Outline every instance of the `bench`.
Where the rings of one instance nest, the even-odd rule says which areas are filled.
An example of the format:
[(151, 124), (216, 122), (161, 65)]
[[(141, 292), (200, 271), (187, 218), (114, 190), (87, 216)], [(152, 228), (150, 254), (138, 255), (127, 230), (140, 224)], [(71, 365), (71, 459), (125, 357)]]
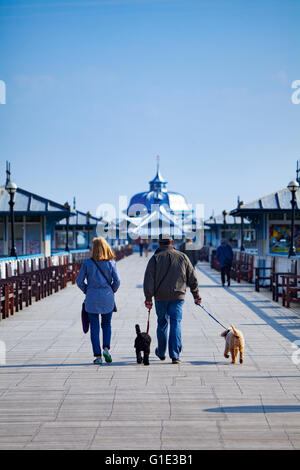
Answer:
[(252, 283), (253, 279), (254, 267), (254, 259), (253, 255), (247, 253), (241, 252), (235, 252), (232, 264), (231, 277), (239, 283), (243, 280), (248, 281), (246, 282)]
[[(282, 277), (286, 275), (286, 276), (293, 275), (297, 275), (297, 261), (295, 261), (292, 265), (291, 271), (289, 272), (273, 272), (272, 279), (272, 299), (277, 302), (278, 302), (279, 298), (283, 296), (283, 282), (284, 282)], [(290, 285), (292, 285), (294, 281), (291, 281)]]
[(298, 292), (300, 292), (300, 275), (293, 274), (289, 273), (291, 274), (286, 274), (282, 275), (282, 305), (288, 308), (290, 308), (290, 304), (291, 302), (295, 303), (299, 303), (300, 301), (300, 297), (298, 296)]
[[(272, 265), (268, 267), (264, 266), (259, 266), (254, 268), (255, 270), (255, 291), (259, 292), (261, 288), (266, 288), (271, 291), (272, 291), (273, 281), (273, 275), (275, 271), (275, 260), (276, 262), (275, 256), (272, 260)], [(261, 285), (261, 281), (263, 281), (263, 285)], [(269, 281), (266, 285), (265, 281)]]
[(3, 319), (8, 318), (9, 316), (14, 314), (14, 297), (15, 299), (13, 284), (9, 283), (5, 280), (0, 280), (0, 303), (1, 307), (0, 320)]

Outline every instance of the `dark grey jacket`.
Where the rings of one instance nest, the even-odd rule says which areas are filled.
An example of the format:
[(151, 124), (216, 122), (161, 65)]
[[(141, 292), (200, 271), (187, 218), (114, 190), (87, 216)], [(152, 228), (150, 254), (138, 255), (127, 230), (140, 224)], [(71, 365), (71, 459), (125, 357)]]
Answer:
[(145, 272), (144, 281), (144, 292), (146, 301), (151, 301), (153, 296), (157, 300), (180, 300), (184, 299), (187, 285), (189, 286), (192, 294), (195, 299), (200, 297), (198, 287), (198, 280), (194, 269), (188, 257), (183, 253), (177, 250), (172, 246), (165, 246), (157, 249), (149, 261)]

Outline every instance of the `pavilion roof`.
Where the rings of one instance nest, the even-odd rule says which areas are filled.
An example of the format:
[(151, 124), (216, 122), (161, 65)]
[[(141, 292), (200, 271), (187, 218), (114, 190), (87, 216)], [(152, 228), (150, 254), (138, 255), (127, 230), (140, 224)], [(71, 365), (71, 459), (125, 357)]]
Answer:
[[(284, 212), (291, 211), (292, 207), (291, 202), (291, 192), (287, 187), (278, 191), (276, 191), (268, 195), (262, 197), (250, 203), (244, 204), (230, 212), (231, 215), (241, 215), (245, 214), (249, 215), (267, 212)], [(296, 191), (296, 210), (300, 208), (300, 191)]]
[[(59, 219), (67, 216), (68, 212), (67, 208), (62, 204), (57, 203), (51, 200), (35, 194), (18, 187), (15, 196), (14, 213), (17, 215), (47, 215)], [(0, 186), (0, 215), (9, 215), (10, 211), (9, 203), (10, 197), (5, 188), (5, 186)]]
[[(221, 215), (215, 216), (210, 217), (209, 219), (205, 220), (205, 226), (211, 227), (216, 226), (223, 226), (224, 224), (224, 218), (222, 213)], [(241, 217), (235, 216), (228, 214), (227, 214), (225, 218), (226, 222), (226, 225), (240, 225), (241, 223)], [(244, 225), (250, 223), (246, 220), (244, 220)]]
[[(75, 214), (71, 215), (69, 218), (69, 225), (72, 226), (84, 226), (88, 225), (88, 217), (86, 213), (76, 210)], [(96, 226), (102, 219), (102, 217), (99, 218), (94, 216), (90, 216), (89, 219), (89, 225), (92, 226)], [(65, 217), (56, 224), (59, 226), (66, 225), (67, 221)]]

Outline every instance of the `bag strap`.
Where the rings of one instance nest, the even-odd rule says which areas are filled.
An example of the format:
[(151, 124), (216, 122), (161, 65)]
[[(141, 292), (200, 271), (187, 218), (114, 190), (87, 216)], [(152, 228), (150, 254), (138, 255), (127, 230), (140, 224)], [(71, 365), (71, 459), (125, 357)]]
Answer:
[(97, 263), (92, 257), (91, 259), (94, 263), (104, 278), (108, 284), (111, 288), (112, 290), (111, 281), (110, 283), (108, 279), (100, 267)]

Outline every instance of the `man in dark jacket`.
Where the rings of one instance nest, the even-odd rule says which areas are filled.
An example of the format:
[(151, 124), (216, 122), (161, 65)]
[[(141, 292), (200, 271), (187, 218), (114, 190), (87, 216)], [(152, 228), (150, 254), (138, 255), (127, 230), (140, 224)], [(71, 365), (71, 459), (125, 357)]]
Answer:
[(190, 239), (187, 241), (184, 240), (182, 244), (179, 246), (179, 250), (184, 253), (185, 253), (191, 262), (194, 268), (199, 259), (199, 250), (195, 249), (193, 245), (193, 241), (194, 240)]
[(225, 283), (225, 274), (227, 277), (227, 282), (229, 287), (230, 285), (230, 274), (232, 265), (233, 257), (233, 252), (231, 246), (227, 243), (226, 239), (222, 240), (221, 245), (217, 248), (216, 255), (221, 271), (221, 279), (223, 287), (224, 287)]
[[(145, 272), (144, 283), (145, 305), (147, 309), (152, 309), (152, 297), (154, 297), (157, 316), (157, 332), (158, 346), (154, 353), (162, 360), (164, 361), (168, 342), (169, 350), (169, 355), (174, 364), (180, 363), (179, 357), (182, 348), (181, 337), (181, 330), (182, 308), (186, 291), (186, 286), (188, 285), (194, 298), (194, 303), (201, 304), (201, 299), (199, 295), (198, 282), (194, 268), (186, 255), (173, 247), (173, 241), (171, 237), (166, 235), (160, 235), (159, 242), (159, 247), (149, 261)], [(170, 320), (170, 324), (169, 343), (168, 340), (168, 324)]]

